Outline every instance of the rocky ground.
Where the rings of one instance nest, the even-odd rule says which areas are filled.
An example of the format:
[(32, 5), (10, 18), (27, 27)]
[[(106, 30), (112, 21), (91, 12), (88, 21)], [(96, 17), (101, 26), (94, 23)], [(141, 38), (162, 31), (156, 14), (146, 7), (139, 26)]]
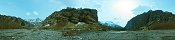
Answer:
[(76, 36), (61, 36), (61, 31), (55, 30), (43, 30), (29, 29), (31, 30), (27, 29), (1, 29), (0, 32), (0, 40), (171, 40), (175, 39), (175, 31), (173, 30), (158, 30), (142, 31), (109, 31), (93, 32), (89, 32), (80, 34)]

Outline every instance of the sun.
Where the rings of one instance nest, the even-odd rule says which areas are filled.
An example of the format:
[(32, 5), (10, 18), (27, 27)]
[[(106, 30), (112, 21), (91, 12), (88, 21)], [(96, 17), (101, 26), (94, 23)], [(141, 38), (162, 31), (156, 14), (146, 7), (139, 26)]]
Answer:
[(112, 1), (110, 5), (109, 3), (110, 7), (110, 9), (113, 15), (119, 19), (121, 19), (117, 21), (120, 22), (117, 24), (124, 26), (127, 22), (128, 21), (133, 17), (136, 15), (132, 13), (135, 12), (133, 10), (139, 6), (138, 1), (136, 0), (118, 0), (116, 1)]
[(126, 17), (124, 16), (132, 17), (134, 15), (132, 10), (133, 10), (138, 7), (138, 3), (137, 0), (120, 0), (110, 3), (112, 4), (111, 9), (113, 12), (116, 12), (116, 15), (120, 17)]
[(114, 5), (112, 7), (115, 9), (119, 11), (129, 11), (134, 9), (138, 6), (138, 2), (135, 0), (119, 0), (116, 2), (111, 3)]

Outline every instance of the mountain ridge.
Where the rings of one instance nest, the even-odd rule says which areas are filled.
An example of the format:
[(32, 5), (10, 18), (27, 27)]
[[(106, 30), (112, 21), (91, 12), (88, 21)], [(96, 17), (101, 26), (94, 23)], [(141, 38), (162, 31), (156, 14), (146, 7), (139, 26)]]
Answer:
[[(173, 14), (172, 13), (172, 12), (165, 11), (159, 10), (154, 10), (156, 11), (149, 10), (148, 12), (144, 12), (143, 14), (138, 15), (134, 17), (129, 21), (128, 22), (126, 26), (124, 27), (127, 28), (129, 30), (151, 30), (156, 29), (154, 25), (160, 26), (158, 25), (162, 24), (163, 25), (162, 23), (165, 23), (170, 24), (168, 23), (172, 24), (170, 23), (175, 23), (174, 19), (175, 21), (175, 15)], [(167, 29), (165, 28), (160, 28), (163, 29)], [(174, 25), (173, 27), (175, 27)]]

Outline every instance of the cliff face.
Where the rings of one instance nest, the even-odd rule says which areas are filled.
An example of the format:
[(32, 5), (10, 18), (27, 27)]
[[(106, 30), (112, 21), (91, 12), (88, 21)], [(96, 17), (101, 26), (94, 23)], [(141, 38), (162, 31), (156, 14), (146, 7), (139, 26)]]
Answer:
[(0, 16), (0, 29), (10, 29), (19, 28), (23, 26), (28, 26), (30, 23), (26, 21), (23, 20), (23, 19), (11, 16), (1, 15)]
[(78, 8), (79, 9), (73, 8), (69, 8), (69, 7), (65, 9), (63, 9), (60, 11), (56, 11), (49, 16), (44, 20), (44, 23), (48, 24), (52, 27), (62, 28), (60, 29), (65, 28), (77, 28), (79, 26), (90, 28), (96, 27), (100, 26), (98, 25), (98, 21), (97, 10), (93, 9), (84, 8), (86, 9)]
[(154, 10), (156, 11), (149, 10), (148, 12), (144, 12), (143, 14), (138, 15), (130, 20), (131, 21), (128, 21), (127, 25), (124, 27), (127, 28), (129, 30), (151, 30), (164, 29), (175, 29), (175, 24), (174, 26), (175, 20), (175, 15), (170, 12), (165, 12), (161, 10)]

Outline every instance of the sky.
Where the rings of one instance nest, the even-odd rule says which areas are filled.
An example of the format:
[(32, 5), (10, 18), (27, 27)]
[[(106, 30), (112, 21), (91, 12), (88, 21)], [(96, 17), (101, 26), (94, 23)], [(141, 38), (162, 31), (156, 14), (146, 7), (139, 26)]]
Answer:
[(142, 12), (147, 12), (149, 10), (160, 10), (167, 11), (175, 13), (175, 6), (174, 4), (175, 0), (0, 0), (0, 14), (5, 15), (13, 16), (22, 18), (23, 19), (32, 19), (39, 18), (44, 19), (48, 16), (55, 11), (60, 11), (60, 10), (65, 8), (67, 7), (82, 8), (86, 8), (97, 9), (98, 11), (98, 18), (100, 22), (112, 21), (113, 22), (116, 24), (120, 25), (120, 26), (124, 27), (130, 19), (137, 15), (144, 13)]

